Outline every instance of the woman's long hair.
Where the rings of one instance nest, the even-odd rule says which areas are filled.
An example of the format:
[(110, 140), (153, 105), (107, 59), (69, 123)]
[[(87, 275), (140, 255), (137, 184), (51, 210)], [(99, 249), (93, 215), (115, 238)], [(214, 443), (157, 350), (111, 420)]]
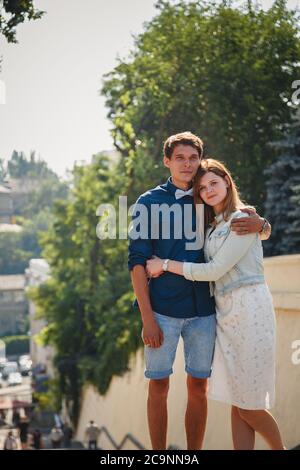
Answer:
[(203, 159), (194, 178), (193, 186), (194, 190), (194, 204), (205, 204), (205, 226), (206, 226), (213, 222), (215, 218), (215, 214), (212, 206), (206, 205), (200, 196), (200, 180), (206, 173), (211, 172), (225, 179), (227, 175), (227, 184), (228, 182), (227, 194), (223, 202), (222, 213), (223, 211), (224, 220), (228, 220), (231, 214), (235, 211), (246, 206), (241, 200), (235, 183), (229, 171), (222, 162), (211, 158)]

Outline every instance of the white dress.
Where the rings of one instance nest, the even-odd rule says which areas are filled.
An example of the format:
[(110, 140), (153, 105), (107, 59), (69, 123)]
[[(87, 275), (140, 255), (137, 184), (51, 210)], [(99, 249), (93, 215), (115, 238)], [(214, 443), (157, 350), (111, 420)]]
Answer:
[(217, 327), (215, 350), (212, 369), (212, 373), (209, 383), (209, 397), (213, 399), (231, 404), (244, 409), (268, 409), (273, 406), (275, 398), (275, 340), (276, 330), (274, 309), (271, 295), (266, 284), (245, 285), (224, 295), (216, 295)]

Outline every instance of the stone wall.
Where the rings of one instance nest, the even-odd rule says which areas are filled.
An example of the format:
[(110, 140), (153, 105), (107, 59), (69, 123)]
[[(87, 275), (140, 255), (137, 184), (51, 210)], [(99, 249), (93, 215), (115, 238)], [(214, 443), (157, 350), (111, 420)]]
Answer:
[[(276, 366), (277, 376), (276, 386), (277, 392), (276, 405), (272, 412), (279, 424), (286, 445), (289, 449), (300, 444), (300, 408), (299, 404), (300, 390), (300, 255), (290, 255), (265, 259), (265, 271), (268, 284), (273, 296), (276, 313), (278, 331), (277, 340), (277, 362)], [(147, 390), (147, 381), (143, 375), (143, 354), (140, 350), (131, 361), (131, 371), (121, 378), (115, 377), (106, 396), (101, 396), (91, 387), (86, 387), (83, 396), (83, 402), (77, 432), (77, 438), (82, 441), (84, 437), (84, 428), (91, 418), (100, 426), (106, 427), (116, 442), (120, 443), (126, 434), (130, 433), (146, 448), (150, 449), (150, 440), (148, 434), (146, 408)], [(184, 416), (186, 404), (186, 377), (184, 369), (182, 344), (180, 344), (177, 353), (174, 373), (171, 379), (168, 407), (169, 413), (168, 444), (184, 449), (186, 445), (184, 426)], [(208, 422), (204, 449), (232, 449), (230, 422), (230, 407), (221, 403), (210, 401), (209, 406)], [(105, 449), (112, 449), (111, 441), (102, 433), (98, 444)], [(268, 448), (259, 436), (256, 440), (256, 449), (263, 449)], [(135, 449), (134, 445), (127, 441), (123, 449)], [(299, 339), (298, 354), (297, 349), (292, 348)]]

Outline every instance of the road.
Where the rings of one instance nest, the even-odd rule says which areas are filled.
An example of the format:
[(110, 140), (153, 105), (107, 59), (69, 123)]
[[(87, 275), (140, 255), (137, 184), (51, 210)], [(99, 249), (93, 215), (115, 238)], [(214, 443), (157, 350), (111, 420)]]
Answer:
[[(2, 384), (2, 388), (0, 388), (0, 409), (6, 409), (11, 408), (14, 400), (31, 403), (32, 401), (32, 382), (31, 377), (22, 377), (22, 385), (12, 386), (7, 386), (7, 382), (3, 381)], [(5, 420), (8, 425), (0, 428), (0, 450), (2, 450), (5, 439), (9, 430), (10, 426), (12, 427), (12, 408), (6, 414)], [(47, 433), (43, 435), (43, 439), (45, 448), (52, 448), (49, 434), (48, 430)], [(84, 447), (82, 443), (77, 441), (72, 441), (72, 448), (82, 448)], [(13, 433), (17, 440), (19, 450), (20, 448), (20, 442), (18, 436), (18, 429), (12, 429)]]
[[(0, 408), (7, 408), (11, 406), (13, 400), (23, 401), (31, 403), (32, 399), (31, 377), (22, 377), (22, 385), (12, 386), (7, 386), (7, 382), (3, 380), (1, 382), (2, 387), (0, 389)], [(4, 441), (7, 435), (9, 429), (6, 427), (2, 427), (4, 428), (0, 428), (0, 450), (3, 450)], [(8, 410), (6, 418), (6, 423), (11, 424), (12, 422), (12, 410)], [(20, 442), (18, 437), (18, 431), (14, 428), (13, 433), (17, 440), (18, 447), (20, 450)]]
[(23, 401), (30, 402), (32, 401), (32, 397), (31, 378), (29, 377), (23, 377), (22, 383), (21, 385), (11, 386), (7, 386), (7, 382), (3, 382), (3, 385), (1, 389), (0, 387), (0, 398), (11, 397), (9, 398)]
[[(0, 428), (0, 450), (3, 450), (5, 438), (6, 438), (8, 431), (8, 429)], [(18, 432), (15, 428), (13, 431), (13, 434), (16, 439), (18, 447), (18, 450), (21, 450), (21, 447), (20, 440), (18, 436)]]

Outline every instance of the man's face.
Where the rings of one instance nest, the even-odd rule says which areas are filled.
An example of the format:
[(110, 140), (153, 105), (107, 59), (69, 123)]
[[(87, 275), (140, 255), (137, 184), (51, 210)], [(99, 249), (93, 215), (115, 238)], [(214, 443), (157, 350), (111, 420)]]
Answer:
[(164, 157), (164, 164), (170, 171), (172, 177), (173, 183), (177, 186), (185, 185), (189, 186), (191, 182), (197, 171), (201, 161), (198, 153), (196, 149), (190, 145), (178, 144), (174, 149), (171, 158)]

